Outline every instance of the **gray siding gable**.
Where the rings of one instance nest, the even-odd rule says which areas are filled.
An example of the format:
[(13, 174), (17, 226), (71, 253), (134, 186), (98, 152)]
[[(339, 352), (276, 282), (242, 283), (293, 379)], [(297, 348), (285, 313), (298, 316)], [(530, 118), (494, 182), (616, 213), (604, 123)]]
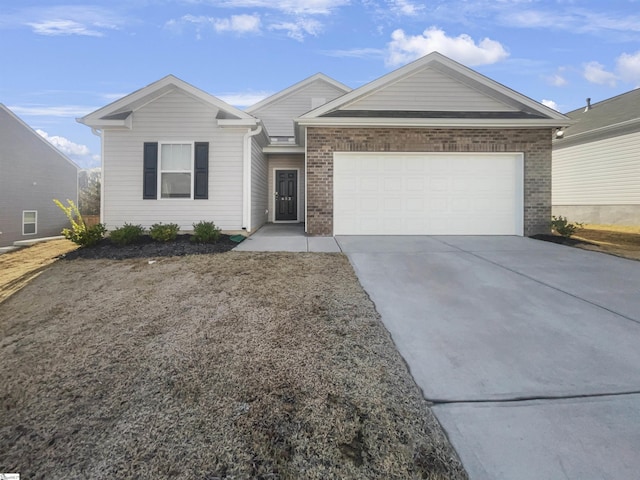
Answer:
[(314, 100), (323, 104), (339, 97), (351, 89), (320, 74), (309, 78), (270, 97), (247, 109), (249, 113), (262, 120), (269, 136), (274, 137), (294, 137), (294, 119), (318, 106), (314, 104)]
[[(0, 246), (7, 246), (18, 240), (57, 236), (68, 223), (64, 214), (53, 202), (54, 197), (64, 202), (69, 199), (77, 202), (77, 165), (64, 155), (32, 129), (5, 106), (0, 103), (0, 232)], [(22, 211), (37, 211), (37, 233), (33, 235), (22, 235)]]

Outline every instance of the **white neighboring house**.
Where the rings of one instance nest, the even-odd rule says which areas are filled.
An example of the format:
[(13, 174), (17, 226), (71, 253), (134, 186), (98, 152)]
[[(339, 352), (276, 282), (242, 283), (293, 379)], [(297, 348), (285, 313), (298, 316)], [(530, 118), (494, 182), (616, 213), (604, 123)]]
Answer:
[(0, 247), (10, 246), (17, 241), (30, 240), (60, 235), (63, 228), (68, 227), (68, 221), (65, 215), (53, 202), (54, 197), (65, 203), (68, 198), (77, 203), (78, 191), (78, 166), (32, 129), (5, 106), (0, 103)]
[(640, 225), (640, 88), (592, 105), (588, 99), (587, 106), (565, 114), (576, 123), (564, 129), (553, 141), (552, 199), (553, 214), (567, 217), (570, 221), (597, 224)]

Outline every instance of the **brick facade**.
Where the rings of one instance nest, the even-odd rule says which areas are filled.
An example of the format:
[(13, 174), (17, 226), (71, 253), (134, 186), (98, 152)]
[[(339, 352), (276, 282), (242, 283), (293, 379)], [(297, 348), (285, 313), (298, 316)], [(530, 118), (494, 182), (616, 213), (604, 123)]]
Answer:
[(538, 233), (548, 233), (551, 214), (551, 129), (546, 128), (528, 129), (453, 129), (417, 128), (359, 128), (307, 127), (307, 232), (311, 235), (333, 235), (333, 152), (524, 152), (524, 234), (528, 236)]

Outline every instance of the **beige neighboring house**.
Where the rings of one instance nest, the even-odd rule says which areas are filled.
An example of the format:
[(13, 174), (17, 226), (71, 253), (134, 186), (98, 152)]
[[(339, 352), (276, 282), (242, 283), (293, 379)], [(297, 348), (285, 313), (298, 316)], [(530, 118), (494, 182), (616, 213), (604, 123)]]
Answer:
[(586, 106), (566, 114), (576, 123), (561, 131), (553, 141), (553, 187), (552, 192), (553, 214), (566, 216), (570, 221), (599, 224), (640, 225), (640, 88), (591, 105), (589, 99)]
[(322, 74), (312, 76), (242, 111), (170, 75), (78, 120), (102, 134), (102, 220), (110, 229), (128, 222), (148, 226), (156, 222), (174, 222), (186, 229), (199, 220), (212, 220), (224, 230), (253, 232), (265, 223), (304, 223), (308, 235), (388, 234), (393, 235), (427, 234), (529, 235), (548, 231), (551, 212), (551, 132), (570, 123), (567, 117), (435, 52), (354, 90)]
[(68, 221), (65, 215), (53, 202), (54, 197), (63, 201), (70, 199), (77, 203), (78, 191), (78, 166), (32, 129), (5, 106), (0, 103), (0, 247), (10, 246), (17, 241), (31, 240), (60, 235), (62, 229), (68, 226)]

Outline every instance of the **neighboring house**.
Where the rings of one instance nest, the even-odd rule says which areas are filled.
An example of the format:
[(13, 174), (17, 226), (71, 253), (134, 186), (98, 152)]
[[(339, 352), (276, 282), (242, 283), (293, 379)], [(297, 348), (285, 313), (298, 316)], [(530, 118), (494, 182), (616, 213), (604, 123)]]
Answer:
[(103, 220), (110, 229), (128, 222), (149, 226), (153, 222), (173, 222), (188, 230), (198, 220), (212, 220), (224, 230), (253, 232), (266, 222), (304, 222), (309, 235), (362, 234), (489, 234), (528, 235), (548, 231), (551, 212), (551, 136), (553, 129), (567, 125), (568, 118), (435, 52), (354, 90), (319, 73), (242, 111), (170, 75), (79, 120), (101, 132), (103, 145)]
[(64, 202), (69, 199), (77, 202), (78, 190), (78, 167), (69, 159), (27, 125), (5, 106), (0, 103), (0, 247), (12, 245), (15, 241), (42, 238), (60, 235), (62, 229), (69, 225), (65, 215), (53, 202), (54, 197)]
[(553, 214), (567, 217), (570, 221), (601, 224), (640, 225), (640, 88), (592, 105), (589, 98), (586, 106), (567, 114), (575, 123), (561, 131), (553, 141), (553, 183), (552, 192)]

